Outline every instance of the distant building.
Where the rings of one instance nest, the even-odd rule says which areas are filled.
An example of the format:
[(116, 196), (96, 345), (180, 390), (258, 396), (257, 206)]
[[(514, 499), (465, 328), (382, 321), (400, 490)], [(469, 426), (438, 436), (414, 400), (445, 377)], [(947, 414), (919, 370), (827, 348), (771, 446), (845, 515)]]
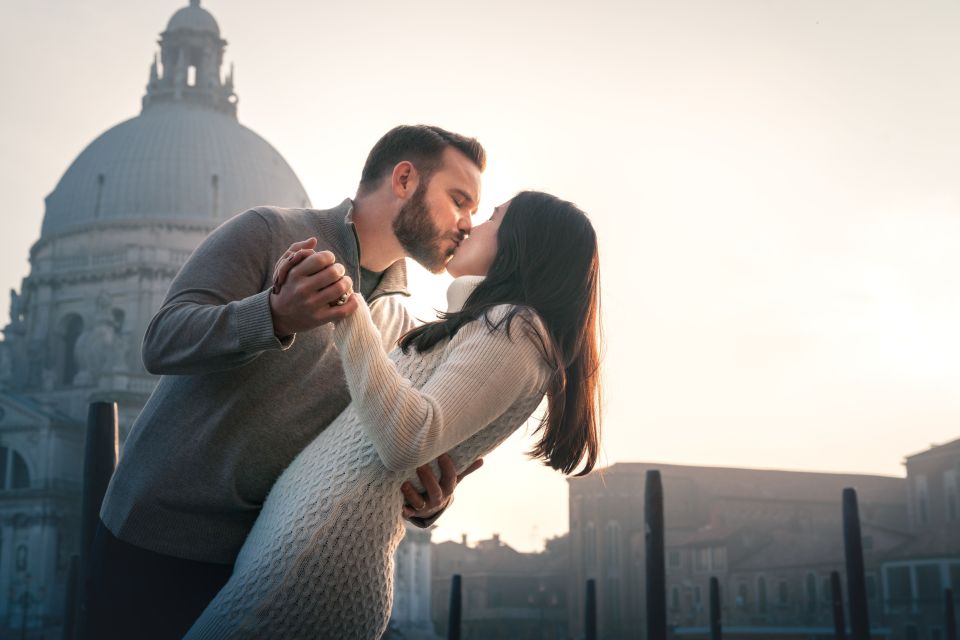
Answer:
[(522, 553), (501, 542), (497, 534), (492, 539), (477, 542), (474, 546), (468, 546), (465, 535), (461, 543), (445, 542), (433, 545), (433, 586), (432, 593), (435, 631), (446, 638), (452, 575), (462, 575), (462, 640), (566, 640), (570, 635), (568, 627), (568, 584), (569, 550), (566, 536), (547, 541), (546, 549), (540, 553)]
[(393, 603), (389, 629), (383, 640), (434, 640), (440, 637), (435, 635), (431, 609), (432, 564), (431, 529), (422, 529), (406, 524), (406, 533), (395, 554), (394, 590)]
[(906, 457), (909, 515), (909, 527), (912, 539), (885, 556), (882, 566), (885, 617), (898, 635), (906, 640), (941, 640), (946, 637), (944, 625), (945, 589), (952, 589), (956, 607), (960, 611), (960, 438), (951, 442)]
[(583, 478), (570, 478), (571, 607), (570, 624), (573, 638), (583, 633), (584, 585), (588, 577), (597, 581), (600, 637), (606, 640), (640, 639), (644, 628), (644, 532), (643, 507), (646, 471), (659, 468), (663, 482), (665, 503), (668, 620), (678, 637), (699, 637), (706, 630), (710, 575), (720, 579), (725, 630), (741, 626), (764, 629), (763, 638), (815, 637), (817, 630), (832, 632), (829, 602), (829, 571), (843, 569), (841, 489), (850, 486), (858, 489), (872, 609), (880, 610), (878, 579), (882, 554), (908, 541), (905, 479), (892, 477), (686, 466), (644, 463), (623, 463)]
[(158, 380), (144, 370), (140, 356), (141, 338), (175, 274), (193, 250), (214, 227), (242, 210), (261, 204), (300, 207), (310, 205), (304, 188), (285, 160), (268, 142), (238, 122), (232, 70), (223, 74), (224, 41), (215, 18), (194, 0), (173, 15), (159, 39), (159, 59), (153, 60), (140, 114), (113, 127), (91, 142), (69, 167), (47, 199), (41, 235), (30, 250), (30, 272), (17, 292), (11, 291), (10, 320), (0, 345), (0, 637), (8, 637), (25, 623), (32, 629), (60, 624), (70, 555), (78, 552), (80, 486), (85, 418), (90, 400), (118, 400), (124, 436)]

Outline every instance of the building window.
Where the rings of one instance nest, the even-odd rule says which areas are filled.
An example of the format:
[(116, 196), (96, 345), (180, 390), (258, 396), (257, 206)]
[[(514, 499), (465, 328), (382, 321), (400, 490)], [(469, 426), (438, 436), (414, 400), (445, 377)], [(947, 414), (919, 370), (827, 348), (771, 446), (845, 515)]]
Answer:
[(694, 606), (696, 610), (700, 610), (702, 607), (702, 595), (700, 586), (694, 586)]
[(806, 590), (807, 608), (808, 612), (813, 613), (817, 611), (817, 591), (816, 578), (814, 574), (811, 573), (806, 575)]
[(789, 588), (787, 582), (782, 579), (778, 584), (778, 602), (780, 605), (784, 605), (788, 604), (789, 600)]
[(7, 490), (26, 489), (30, 487), (30, 474), (26, 463), (23, 457), (17, 452), (11, 448), (0, 446), (0, 490)]
[(711, 570), (724, 571), (726, 568), (726, 547), (716, 547), (712, 549), (712, 555)]
[(943, 640), (943, 636), (941, 628), (937, 627), (932, 627), (929, 629), (930, 633), (930, 640)]
[(918, 627), (914, 624), (907, 624), (905, 627), (905, 636), (906, 640), (919, 640), (919, 636)]
[(16, 555), (16, 569), (19, 573), (27, 570), (28, 560), (28, 547), (22, 544), (17, 548)]
[(593, 522), (588, 522), (585, 527), (584, 546), (584, 551), (586, 563), (586, 567), (589, 569), (593, 569), (596, 564), (596, 556), (597, 552), (596, 543), (596, 531)]
[(922, 602), (934, 602), (943, 597), (940, 578), (940, 565), (924, 564), (915, 567), (918, 593), (917, 598)]
[(763, 576), (759, 576), (757, 580), (757, 605), (759, 613), (766, 613), (767, 609), (767, 594), (766, 581)]
[(617, 569), (621, 563), (622, 537), (622, 532), (620, 524), (614, 520), (607, 523), (606, 532), (606, 542), (605, 549), (608, 569)]
[(738, 607), (745, 607), (748, 603), (749, 599), (748, 588), (746, 584), (740, 583), (738, 587), (736, 603)]
[(681, 555), (680, 551), (676, 550), (670, 550), (667, 554), (667, 568), (672, 569), (678, 569), (682, 568)]
[(861, 542), (863, 551), (871, 551), (874, 546), (874, 542), (872, 536), (863, 536)]
[(620, 587), (618, 579), (610, 579), (607, 581), (608, 589), (607, 597), (608, 611), (608, 616), (607, 623), (611, 625), (615, 628), (619, 628), (621, 620), (620, 599)]
[(875, 574), (866, 574), (865, 577), (866, 592), (867, 598), (871, 600), (877, 598), (877, 580)]
[(83, 331), (83, 319), (77, 314), (69, 314), (60, 321), (62, 340), (61, 345), (61, 385), (71, 385), (79, 371), (79, 367), (76, 355), (76, 347), (78, 339)]
[(909, 567), (901, 566), (896, 567), (888, 567), (886, 570), (886, 584), (889, 590), (888, 597), (891, 604), (895, 606), (907, 604), (913, 600), (913, 596), (910, 572)]
[(671, 590), (671, 609), (675, 611), (679, 610), (680, 606), (680, 593), (679, 588), (673, 587)]
[(821, 584), (821, 597), (824, 603), (829, 603), (832, 601), (832, 588), (831, 579), (828, 577), (823, 577)]
[(915, 481), (916, 501), (916, 511), (917, 523), (920, 525), (925, 525), (929, 523), (929, 510), (927, 486), (927, 480), (926, 476), (918, 476)]
[(945, 514), (946, 520), (951, 522), (960, 520), (960, 483), (958, 483), (958, 470), (951, 470), (944, 473)]

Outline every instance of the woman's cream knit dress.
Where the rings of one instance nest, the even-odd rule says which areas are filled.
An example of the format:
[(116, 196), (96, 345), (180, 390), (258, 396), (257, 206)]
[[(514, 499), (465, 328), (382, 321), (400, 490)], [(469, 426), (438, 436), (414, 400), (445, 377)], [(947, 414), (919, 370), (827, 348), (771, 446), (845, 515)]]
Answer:
[[(393, 351), (388, 357), (365, 304), (336, 327), (334, 337), (341, 356), (353, 403), (296, 458), (275, 483), (250, 534), (239, 553), (232, 576), (184, 638), (191, 640), (226, 639), (298, 639), (377, 640), (385, 630), (392, 605), (393, 554), (403, 535), (401, 484), (408, 479), (419, 487), (414, 469), (449, 451), (459, 471), (500, 444), (529, 418), (542, 399), (549, 373), (540, 344), (544, 331), (539, 319), (527, 312), (533, 323), (515, 317), (508, 334), (506, 324), (492, 330), (484, 319), (468, 323), (454, 336), (425, 353)], [(475, 278), (456, 279), (448, 292), (452, 311), (458, 309), (477, 282)], [(497, 306), (487, 314), (494, 323), (503, 319), (510, 307)]]

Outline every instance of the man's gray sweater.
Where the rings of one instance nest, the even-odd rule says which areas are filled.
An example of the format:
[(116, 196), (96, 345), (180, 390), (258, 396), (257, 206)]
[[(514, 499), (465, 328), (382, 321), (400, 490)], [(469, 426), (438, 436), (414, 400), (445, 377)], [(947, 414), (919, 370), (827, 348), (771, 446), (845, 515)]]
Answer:
[[(276, 478), (297, 454), (346, 407), (350, 399), (330, 323), (281, 341), (274, 334), (269, 299), (275, 262), (292, 243), (317, 236), (317, 250), (331, 250), (360, 291), (359, 249), (350, 218), (352, 203), (348, 200), (332, 210), (257, 208), (238, 215), (220, 226), (199, 246), (176, 277), (161, 308), (148, 327), (143, 344), (143, 361), (150, 372), (163, 376), (135, 422), (124, 445), (101, 511), (102, 521), (114, 535), (125, 542), (166, 555), (209, 562), (232, 563)], [(386, 271), (368, 302), (387, 349), (413, 324), (396, 294), (407, 295), (405, 265), (401, 260)]]

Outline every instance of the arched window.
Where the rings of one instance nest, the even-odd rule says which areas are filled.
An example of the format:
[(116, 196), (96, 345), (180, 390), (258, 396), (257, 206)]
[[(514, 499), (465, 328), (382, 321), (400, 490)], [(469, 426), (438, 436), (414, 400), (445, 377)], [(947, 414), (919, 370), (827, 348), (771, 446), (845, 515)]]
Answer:
[(0, 490), (5, 490), (26, 489), (30, 487), (30, 474), (25, 460), (19, 453), (12, 449), (4, 446), (0, 446)]
[(606, 529), (606, 539), (605, 550), (608, 569), (615, 569), (619, 567), (621, 563), (622, 535), (621, 525), (615, 521), (608, 521)]
[(596, 564), (596, 532), (594, 524), (592, 522), (588, 522), (585, 527), (584, 546), (585, 564), (588, 569), (593, 569)]
[(79, 369), (76, 357), (76, 343), (83, 331), (83, 319), (77, 314), (69, 314), (62, 319), (60, 323), (62, 336), (61, 349), (61, 383), (65, 385), (72, 384)]
[(28, 547), (23, 544), (18, 546), (16, 553), (16, 571), (27, 571), (28, 557)]
[(778, 585), (778, 601), (780, 605), (784, 605), (788, 604), (789, 600), (789, 588), (787, 583), (785, 580), (781, 580)]
[(738, 585), (737, 598), (736, 602), (739, 607), (745, 607), (748, 605), (749, 599), (748, 587), (745, 583), (741, 583)]
[(19, 453), (11, 450), (11, 476), (10, 487), (13, 489), (22, 489), (29, 488), (30, 484), (29, 472), (25, 461)]

